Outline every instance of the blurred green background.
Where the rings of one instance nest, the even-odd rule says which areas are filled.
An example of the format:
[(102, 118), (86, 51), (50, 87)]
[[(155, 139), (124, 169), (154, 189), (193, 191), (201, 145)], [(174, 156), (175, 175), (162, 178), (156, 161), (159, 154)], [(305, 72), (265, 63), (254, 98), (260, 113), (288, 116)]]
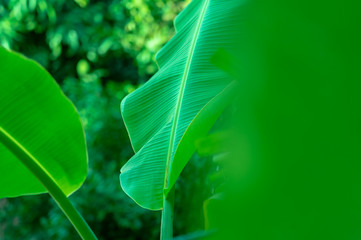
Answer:
[[(142, 209), (124, 194), (119, 184), (119, 169), (133, 154), (126, 131), (121, 118), (119, 107), (122, 98), (142, 84), (156, 72), (155, 53), (174, 35), (173, 20), (189, 1), (173, 0), (107, 0), (103, 1), (73, 0), (0, 0), (0, 43), (3, 47), (15, 50), (38, 62), (48, 70), (58, 82), (67, 96), (73, 101), (79, 111), (86, 133), (89, 156), (89, 173), (84, 185), (75, 193), (70, 198), (100, 239), (159, 239), (160, 213)], [(0, 200), (0, 239), (78, 239), (76, 232), (48, 194), (39, 195)], [(183, 173), (176, 186), (175, 235), (180, 235), (204, 228), (202, 203), (212, 193), (205, 177), (212, 166), (208, 159), (195, 156), (197, 160), (193, 160)]]

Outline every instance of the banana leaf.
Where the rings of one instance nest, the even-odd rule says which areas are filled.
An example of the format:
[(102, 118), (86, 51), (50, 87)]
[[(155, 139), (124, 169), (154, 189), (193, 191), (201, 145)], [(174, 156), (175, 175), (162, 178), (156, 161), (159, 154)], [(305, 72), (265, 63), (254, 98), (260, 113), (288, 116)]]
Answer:
[(69, 195), (81, 186), (87, 174), (87, 154), (84, 134), (78, 113), (72, 103), (62, 92), (60, 88), (51, 76), (39, 64), (20, 55), (0, 47), (0, 198), (43, 193), (47, 192), (44, 184), (53, 188), (59, 187), (65, 195)]
[(231, 52), (236, 44), (234, 36), (238, 34), (237, 10), (243, 3), (238, 0), (194, 0), (178, 15), (175, 21), (176, 35), (158, 52), (156, 59), (160, 70), (144, 85), (124, 98), (121, 104), (121, 111), (135, 154), (121, 169), (120, 180), (123, 190), (136, 202), (143, 207), (152, 210), (158, 210), (162, 209), (163, 200), (175, 183), (185, 165), (195, 150), (194, 142), (198, 135), (204, 135), (211, 127), (230, 100), (230, 89), (235, 89), (232, 78), (220, 69), (211, 63), (211, 59), (219, 49)]

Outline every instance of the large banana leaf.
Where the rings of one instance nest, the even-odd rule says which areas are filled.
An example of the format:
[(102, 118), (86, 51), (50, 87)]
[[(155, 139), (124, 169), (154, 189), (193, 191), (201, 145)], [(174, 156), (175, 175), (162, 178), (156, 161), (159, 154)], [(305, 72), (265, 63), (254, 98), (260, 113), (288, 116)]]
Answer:
[(81, 186), (86, 176), (87, 170), (87, 155), (84, 135), (80, 120), (76, 110), (70, 101), (65, 97), (52, 77), (38, 64), (18, 54), (11, 52), (0, 47), (0, 197), (14, 197), (22, 195), (43, 193), (47, 191), (40, 181), (49, 179), (45, 181), (54, 181), (57, 186), (61, 188), (64, 194), (69, 195)]
[[(232, 80), (228, 76), (210, 62), (211, 57), (221, 48), (231, 51), (234, 44), (235, 25), (239, 23), (234, 18), (237, 13), (236, 8), (243, 3), (239, 0), (194, 0), (180, 14), (175, 21), (176, 34), (156, 56), (159, 67), (159, 71), (143, 86), (129, 95), (122, 101), (121, 108), (124, 121), (128, 131), (135, 154), (121, 169), (120, 179), (122, 188), (132, 199), (143, 207), (154, 210), (162, 210), (163, 196), (169, 192), (194, 150), (194, 141), (196, 132), (200, 134), (209, 130), (212, 121), (214, 121), (226, 104), (211, 104), (213, 98), (218, 97), (213, 103), (217, 103), (224, 98), (219, 96)], [(183, 138), (186, 131), (193, 123), (196, 116), (209, 122), (205, 124), (197, 124), (197, 131), (192, 130)], [(205, 108), (205, 113), (201, 114)]]

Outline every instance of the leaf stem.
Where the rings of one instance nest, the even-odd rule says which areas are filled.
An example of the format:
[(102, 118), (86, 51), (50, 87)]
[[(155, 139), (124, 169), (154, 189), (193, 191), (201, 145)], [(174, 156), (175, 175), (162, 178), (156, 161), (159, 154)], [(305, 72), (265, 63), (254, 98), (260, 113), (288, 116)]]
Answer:
[(160, 239), (163, 240), (168, 240), (173, 239), (173, 228), (174, 208), (174, 204), (175, 188), (174, 185), (167, 195), (164, 195), (163, 204), (162, 216), (161, 225), (161, 234)]
[[(169, 143), (168, 147), (168, 151), (166, 163), (166, 168), (164, 182), (164, 188), (162, 189), (167, 189), (169, 184), (170, 170), (172, 163), (172, 154), (174, 149), (177, 127), (179, 119), (182, 102), (185, 91), (185, 87), (189, 76), (191, 63), (192, 61), (196, 45), (200, 32), (202, 24), (209, 2), (209, 0), (205, 0), (205, 3), (203, 7), (196, 27), (195, 34), (192, 40), (189, 54), (187, 60), (182, 78), (178, 97), (175, 109)], [(174, 202), (175, 188), (174, 185), (168, 193), (164, 192), (163, 197), (162, 224), (161, 222), (161, 240), (166, 240), (173, 239), (173, 228), (174, 206)]]
[(18, 158), (33, 174), (42, 184), (48, 191), (51, 196), (56, 202), (63, 212), (67, 217), (70, 221), (83, 240), (97, 240), (97, 238), (88, 225), (84, 219), (72, 204), (55, 181), (43, 166), (36, 160), (34, 156), (30, 153), (6, 131), (0, 127), (0, 142)]

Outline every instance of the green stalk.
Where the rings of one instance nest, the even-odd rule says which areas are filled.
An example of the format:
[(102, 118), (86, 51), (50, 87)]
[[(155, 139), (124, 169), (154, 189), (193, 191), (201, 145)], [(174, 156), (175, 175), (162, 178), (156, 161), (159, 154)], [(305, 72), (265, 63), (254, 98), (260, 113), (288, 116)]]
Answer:
[[(201, 27), (207, 8), (209, 4), (209, 0), (206, 0), (204, 5), (196, 27), (196, 31), (191, 44), (191, 48), (187, 60), (182, 78), (178, 97), (173, 119), (173, 122), (171, 131), (166, 164), (165, 178), (164, 185), (164, 189), (168, 188), (169, 181), (171, 162), (172, 153), (174, 149), (176, 133), (178, 122), (179, 121), (180, 111), (187, 81), (189, 76), (190, 68)], [(163, 209), (162, 213), (161, 234), (161, 240), (169, 240), (173, 238), (173, 226), (174, 204), (174, 193), (175, 191), (173, 186), (166, 197), (163, 197)]]
[(163, 202), (162, 218), (161, 223), (161, 235), (160, 239), (163, 240), (168, 240), (173, 239), (173, 228), (174, 208), (174, 204), (175, 188), (174, 185), (166, 197), (164, 197)]
[(84, 219), (80, 214), (75, 208), (51, 176), (32, 155), (18, 142), (8, 133), (4, 129), (0, 127), (0, 142), (4, 144), (33, 174), (43, 185), (48, 191), (51, 196), (56, 202), (61, 209), (70, 221), (83, 240), (97, 240), (97, 238), (88, 225)]

